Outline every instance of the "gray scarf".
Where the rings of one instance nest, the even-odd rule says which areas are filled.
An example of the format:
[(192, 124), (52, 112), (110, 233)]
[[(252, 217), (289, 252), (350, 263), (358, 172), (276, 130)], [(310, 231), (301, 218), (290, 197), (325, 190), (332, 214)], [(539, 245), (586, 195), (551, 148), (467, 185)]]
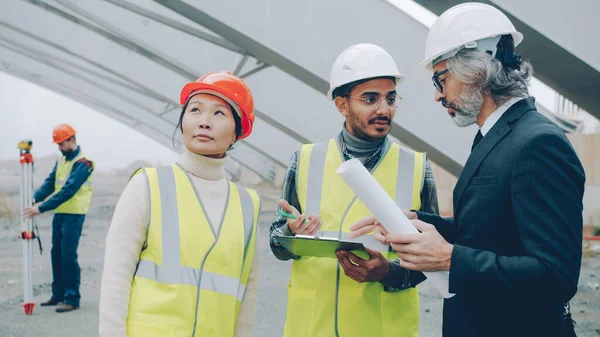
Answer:
[(376, 157), (378, 160), (380, 156), (387, 138), (383, 138), (375, 141), (365, 140), (357, 137), (348, 132), (344, 124), (342, 132), (341, 132), (339, 141), (341, 150), (346, 160), (353, 158), (359, 159), (363, 165), (368, 166), (377, 160), (373, 161)]

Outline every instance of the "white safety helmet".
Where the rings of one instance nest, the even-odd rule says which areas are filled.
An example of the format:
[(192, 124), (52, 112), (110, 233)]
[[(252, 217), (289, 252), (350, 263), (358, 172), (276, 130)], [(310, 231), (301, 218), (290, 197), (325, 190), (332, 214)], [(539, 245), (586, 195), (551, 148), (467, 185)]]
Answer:
[(523, 35), (517, 31), (509, 19), (498, 9), (490, 5), (479, 3), (464, 3), (447, 9), (433, 24), (430, 29), (426, 40), (425, 59), (417, 66), (421, 69), (426, 69), (431, 71), (434, 65), (453, 56), (460, 50), (466, 48), (474, 48), (485, 52), (489, 51), (494, 58), (496, 51), (496, 45), (503, 35), (512, 34), (515, 48), (523, 39)]
[(392, 77), (396, 78), (396, 85), (400, 84), (404, 79), (406, 75), (400, 74), (394, 61), (390, 55), (381, 47), (371, 44), (357, 44), (347, 48), (338, 56), (333, 65), (330, 77), (330, 88), (327, 94), (329, 99), (333, 99), (333, 91), (340, 86), (356, 81), (366, 79), (380, 77)]

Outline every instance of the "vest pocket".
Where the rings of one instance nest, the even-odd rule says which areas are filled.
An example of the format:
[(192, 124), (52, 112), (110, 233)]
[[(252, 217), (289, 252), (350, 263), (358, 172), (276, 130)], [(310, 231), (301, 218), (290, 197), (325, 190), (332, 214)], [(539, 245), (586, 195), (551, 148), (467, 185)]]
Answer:
[(316, 289), (301, 289), (293, 288), (288, 286), (288, 301), (284, 336), (310, 336), (313, 329), (315, 310)]
[(171, 327), (159, 326), (151, 325), (143, 323), (133, 321), (129, 320), (127, 323), (127, 336), (130, 337), (174, 337), (175, 333), (175, 329)]
[(350, 337), (381, 336), (381, 329), (375, 326), (380, 319), (375, 311), (371, 310), (372, 304), (368, 297), (370, 292), (360, 293), (360, 289), (351, 288), (339, 288), (337, 312), (338, 319), (337, 328), (339, 336)]

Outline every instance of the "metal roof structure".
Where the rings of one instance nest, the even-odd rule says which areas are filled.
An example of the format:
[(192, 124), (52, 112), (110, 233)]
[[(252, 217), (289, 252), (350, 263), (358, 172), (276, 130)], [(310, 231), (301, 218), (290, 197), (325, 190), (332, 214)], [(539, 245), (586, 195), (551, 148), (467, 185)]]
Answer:
[(338, 54), (349, 45), (362, 42), (376, 43), (390, 52), (401, 70), (410, 76), (398, 89), (404, 99), (394, 119), (391, 135), (412, 149), (428, 152), (430, 159), (453, 174), (458, 176), (467, 158), (474, 130), (456, 128), (433, 98), (434, 92), (430, 79), (411, 76), (414, 66), (421, 60), (427, 28), (404, 12), (384, 0), (277, 1), (265, 0), (240, 1), (124, 0), (14, 0), (0, 2), (0, 70), (47, 88), (97, 110), (167, 146), (172, 146), (174, 129), (181, 109), (177, 101), (181, 87), (207, 71), (228, 70), (245, 79), (254, 94), (257, 120), (252, 136), (240, 142), (232, 153), (233, 160), (269, 181), (275, 179), (275, 167), (287, 166), (290, 157), (300, 144), (324, 140), (337, 134), (342, 126), (342, 118), (326, 95), (330, 68)]
[[(600, 120), (600, 110), (597, 97), (597, 91), (600, 86), (600, 45), (595, 43), (596, 35), (600, 30), (600, 23), (597, 19), (597, 14), (600, 9), (600, 3), (596, 0), (582, 0), (566, 2), (561, 0), (537, 0), (531, 1), (509, 0), (478, 0), (496, 7), (507, 15), (517, 30), (523, 33), (525, 38), (518, 48), (518, 52), (531, 61), (537, 78)], [(415, 0), (420, 4), (439, 15), (449, 8), (465, 1), (455, 0)]]

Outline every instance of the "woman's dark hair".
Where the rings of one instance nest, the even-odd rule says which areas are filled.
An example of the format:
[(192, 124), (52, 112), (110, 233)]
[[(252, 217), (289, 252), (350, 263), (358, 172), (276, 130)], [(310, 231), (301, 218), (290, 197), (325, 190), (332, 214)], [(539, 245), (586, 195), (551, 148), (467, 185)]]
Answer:
[[(236, 110), (228, 103), (227, 103), (232, 113), (235, 123), (235, 129), (236, 139), (238, 139), (242, 132), (242, 126), (241, 119)], [(181, 133), (183, 133), (182, 126), (182, 122), (189, 100), (188, 98), (188, 101), (183, 107), (179, 117), (178, 122), (173, 132), (172, 139), (172, 144), (174, 148), (175, 146), (175, 136), (178, 129), (179, 129)], [(229, 150), (233, 147), (231, 146), (230, 146), (228, 150)]]

